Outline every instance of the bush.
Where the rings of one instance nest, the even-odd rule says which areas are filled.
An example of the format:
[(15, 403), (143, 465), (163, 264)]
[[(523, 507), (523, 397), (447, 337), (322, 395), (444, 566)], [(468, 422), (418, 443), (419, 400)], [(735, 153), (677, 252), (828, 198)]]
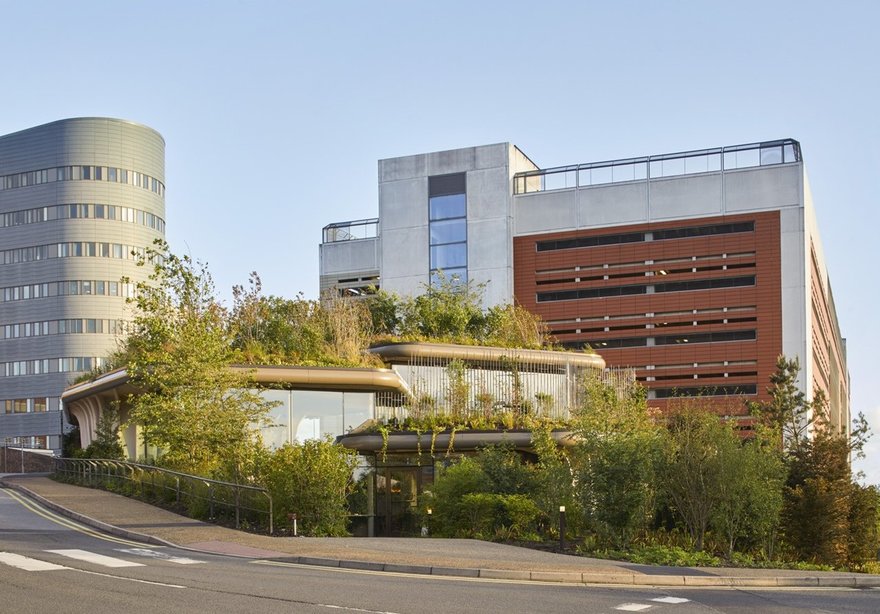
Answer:
[(721, 559), (703, 551), (694, 552), (675, 546), (651, 545), (638, 548), (634, 548), (625, 554), (625, 558), (633, 563), (672, 566), (687, 566), (716, 567), (723, 565)]
[(352, 476), (357, 462), (354, 452), (334, 443), (328, 437), (320, 440), (309, 440), (300, 444), (286, 444), (272, 453), (265, 462), (260, 476), (263, 484), (270, 492), (273, 499), (275, 524), (280, 527), (290, 525), (289, 514), (297, 513), (299, 533), (311, 536), (347, 536), (348, 511), (347, 497), (352, 488)]

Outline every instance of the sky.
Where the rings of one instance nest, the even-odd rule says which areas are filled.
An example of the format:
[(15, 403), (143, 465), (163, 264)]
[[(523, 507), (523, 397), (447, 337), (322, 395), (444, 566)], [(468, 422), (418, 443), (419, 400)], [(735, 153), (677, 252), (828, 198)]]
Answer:
[(204, 0), (92, 1), (0, 0), (0, 53), (4, 66), (0, 98), (0, 135), (68, 117), (105, 116), (134, 120), (158, 130), (166, 140), (166, 232), (173, 251), (207, 262), (223, 297), (256, 270), (268, 295), (317, 297), (319, 242), (326, 223), (377, 216), (377, 159), (498, 142), (513, 142), (541, 167), (650, 155), (791, 137), (801, 141), (843, 335), (847, 338), (853, 413), (864, 412), (878, 434), (866, 446), (866, 459), (856, 464), (869, 483), (880, 484), (880, 398), (872, 387), (880, 338), (877, 325), (874, 247), (878, 228), (880, 57), (880, 3), (872, 1), (578, 1), (566, 2), (420, 1), (325, 2)]

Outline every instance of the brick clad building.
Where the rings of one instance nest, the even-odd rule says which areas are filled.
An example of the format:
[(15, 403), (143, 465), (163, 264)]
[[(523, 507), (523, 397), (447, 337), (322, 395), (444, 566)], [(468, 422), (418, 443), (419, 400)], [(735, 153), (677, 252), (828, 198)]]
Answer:
[(441, 269), (448, 277), (485, 284), (487, 306), (514, 300), (546, 319), (558, 341), (570, 348), (592, 346), (611, 366), (632, 367), (649, 390), (649, 403), (663, 409), (674, 396), (708, 396), (722, 415), (743, 415), (745, 399), (767, 399), (766, 388), (779, 354), (799, 358), (802, 368), (800, 386), (809, 395), (819, 388), (828, 396), (833, 423), (849, 424), (849, 382), (844, 341), (840, 333), (799, 142), (789, 139), (728, 147), (541, 169), (515, 146), (505, 143), (379, 161), (379, 217), (327, 225), (321, 247), (321, 287), (358, 296), (373, 284), (401, 294), (419, 293)]

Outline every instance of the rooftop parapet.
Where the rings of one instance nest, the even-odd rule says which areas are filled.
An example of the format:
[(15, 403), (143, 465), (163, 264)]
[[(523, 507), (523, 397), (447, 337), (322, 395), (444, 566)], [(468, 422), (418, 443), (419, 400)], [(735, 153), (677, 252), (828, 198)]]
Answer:
[(802, 161), (800, 143), (792, 139), (763, 142), (642, 157), (588, 163), (522, 172), (514, 175), (514, 194), (521, 194), (616, 183), (638, 181), (710, 172), (721, 172), (746, 168), (795, 163)]
[(378, 236), (378, 218), (369, 218), (360, 220), (337, 222), (329, 224), (323, 228), (323, 235), (322, 244), (354, 240), (374, 238)]

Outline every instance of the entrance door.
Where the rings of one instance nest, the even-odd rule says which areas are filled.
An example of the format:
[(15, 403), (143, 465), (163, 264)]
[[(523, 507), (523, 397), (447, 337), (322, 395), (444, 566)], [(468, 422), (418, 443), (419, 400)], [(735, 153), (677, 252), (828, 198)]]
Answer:
[(420, 530), (418, 523), (417, 512), (420, 468), (411, 466), (388, 466), (378, 469), (376, 488), (377, 535), (395, 537), (419, 535)]

